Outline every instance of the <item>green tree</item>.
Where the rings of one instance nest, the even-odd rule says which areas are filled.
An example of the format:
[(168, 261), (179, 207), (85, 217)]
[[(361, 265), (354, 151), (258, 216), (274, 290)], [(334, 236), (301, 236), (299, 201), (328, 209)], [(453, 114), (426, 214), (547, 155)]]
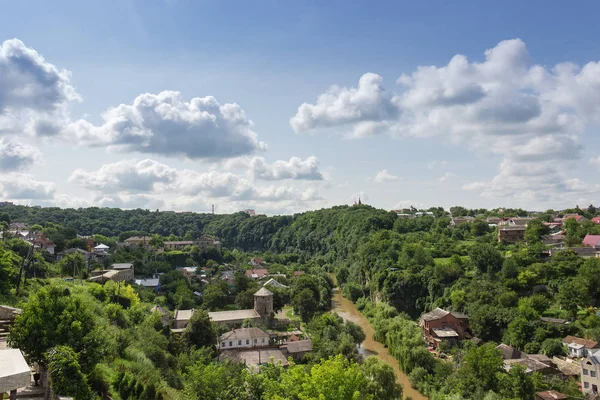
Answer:
[(396, 383), (396, 377), (393, 368), (388, 364), (378, 359), (377, 357), (373, 356), (366, 358), (361, 367), (365, 376), (369, 380), (367, 392), (373, 395), (375, 399), (402, 399), (402, 386)]
[(90, 398), (90, 389), (87, 383), (86, 376), (82, 373), (77, 354), (69, 346), (56, 346), (48, 351), (46, 357), (48, 361), (48, 370), (50, 377), (51, 386), (55, 394), (66, 396), (72, 396), (76, 400), (86, 400)]
[(511, 367), (508, 373), (500, 375), (501, 379), (500, 384), (502, 387), (503, 398), (511, 399), (530, 400), (534, 400), (535, 388), (534, 383), (530, 374), (528, 374), (523, 366), (516, 364)]
[(69, 254), (60, 260), (58, 263), (60, 270), (63, 275), (77, 277), (84, 273), (86, 263), (84, 258), (78, 251), (73, 253)]
[(548, 234), (549, 230), (547, 226), (543, 224), (543, 222), (539, 219), (535, 219), (528, 222), (525, 233), (525, 239), (528, 244), (541, 243), (541, 236)]
[(71, 292), (67, 287), (60, 285), (52, 285), (41, 288), (32, 295), (23, 307), (20, 315), (16, 318), (15, 323), (10, 332), (9, 341), (10, 346), (21, 349), (26, 355), (30, 362), (37, 362), (44, 366), (48, 363), (46, 356), (48, 351), (55, 346), (63, 345), (71, 347), (78, 355), (80, 364), (83, 370), (87, 371), (101, 359), (106, 341), (106, 326), (96, 316), (90, 304), (84, 301), (82, 295)]
[(566, 351), (563, 344), (561, 339), (547, 339), (542, 342), (540, 350), (541, 353), (550, 357), (558, 356), (562, 356), (566, 355)]
[(477, 393), (484, 393), (491, 390), (496, 391), (498, 387), (498, 374), (504, 371), (500, 350), (497, 350), (494, 343), (487, 343), (481, 346), (469, 349), (466, 353), (458, 373), (461, 378), (462, 393), (469, 396), (472, 396)]
[(17, 275), (20, 262), (21, 258), (17, 254), (10, 250), (5, 249), (0, 246), (0, 294), (8, 294), (11, 288), (11, 282), (14, 282)]
[(318, 303), (315, 299), (315, 295), (313, 291), (307, 288), (305, 288), (295, 295), (292, 301), (292, 305), (294, 312), (301, 317), (304, 322), (308, 322), (314, 315), (318, 309)]
[(485, 243), (474, 245), (469, 252), (469, 255), (472, 261), (479, 271), (483, 273), (493, 273), (499, 271), (502, 266), (503, 260), (502, 256), (492, 245)]
[(198, 309), (193, 314), (184, 331), (183, 336), (188, 345), (198, 347), (214, 347), (217, 342), (217, 335), (215, 327), (208, 314), (205, 310)]

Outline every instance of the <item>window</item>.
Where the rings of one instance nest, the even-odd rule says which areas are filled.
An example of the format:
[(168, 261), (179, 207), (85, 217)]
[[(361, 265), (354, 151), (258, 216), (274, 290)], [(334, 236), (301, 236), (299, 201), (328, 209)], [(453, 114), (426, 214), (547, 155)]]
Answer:
[(226, 343), (224, 342), (222, 342), (221, 345), (221, 347), (225, 347)]
[(587, 388), (585, 389), (589, 388), (589, 383), (588, 382), (584, 382), (584, 388)]
[(592, 385), (592, 391), (593, 393), (597, 393), (598, 392), (598, 388), (597, 385)]
[(595, 370), (590, 370), (590, 376), (592, 377), (596, 377), (597, 375)]
[(262, 338), (262, 343), (265, 343), (265, 338)]
[(447, 328), (446, 327), (446, 322), (442, 322), (441, 327), (443, 329)]
[(229, 341), (229, 345), (231, 348), (232, 344), (232, 341)]
[(249, 339), (246, 339), (246, 344), (248, 345), (250, 343)]
[(584, 368), (583, 371), (583, 375), (588, 375), (588, 373), (589, 373), (587, 369)]
[(238, 345), (242, 345), (242, 341), (240, 340), (238, 340)]
[(257, 339), (256, 338), (253, 340), (254, 344), (257, 344)]

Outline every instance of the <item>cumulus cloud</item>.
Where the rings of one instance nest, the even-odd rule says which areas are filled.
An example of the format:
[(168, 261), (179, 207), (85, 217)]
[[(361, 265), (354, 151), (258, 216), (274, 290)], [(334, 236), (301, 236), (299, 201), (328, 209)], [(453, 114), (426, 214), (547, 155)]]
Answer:
[(108, 207), (128, 209), (135, 209), (139, 208), (144, 209), (159, 209), (163, 208), (165, 204), (164, 201), (157, 196), (146, 194), (116, 194), (114, 195), (103, 196), (98, 198), (93, 202), (96, 204), (103, 207)]
[[(600, 109), (596, 105), (600, 92), (600, 62), (591, 62), (581, 67), (571, 63), (561, 63), (551, 68), (534, 64), (523, 41), (514, 39), (500, 42), (495, 47), (485, 51), (483, 62), (471, 61), (461, 54), (456, 55), (444, 66), (421, 66), (412, 72), (400, 76), (397, 81), (401, 88), (398, 94), (386, 92), (381, 88), (381, 77), (370, 73), (362, 77), (357, 88), (336, 88), (320, 96), (315, 104), (302, 104), (290, 122), (295, 131), (305, 131), (320, 128), (342, 127), (356, 133), (364, 124), (373, 127), (366, 132), (385, 132), (394, 137), (440, 137), (457, 144), (464, 143), (476, 152), (500, 155), (504, 161), (500, 166), (498, 176), (485, 183), (486, 187), (500, 188), (501, 179), (514, 180), (517, 175), (508, 175), (523, 170), (539, 169), (547, 171), (534, 179), (540, 186), (550, 189), (573, 188), (568, 172), (571, 162), (582, 158), (582, 147), (577, 141), (587, 126), (600, 122)], [(502, 185), (504, 195), (512, 196), (531, 187), (518, 187), (512, 185)], [(368, 101), (352, 101), (357, 93), (369, 93)], [(557, 163), (549, 170), (532, 164)], [(544, 186), (549, 181), (556, 182), (554, 186)], [(430, 170), (439, 165), (429, 164)]]
[(383, 77), (373, 73), (366, 73), (360, 79), (357, 88), (350, 88), (333, 86), (325, 93), (318, 97), (316, 104), (303, 103), (298, 109), (297, 114), (289, 121), (295, 132), (307, 132), (315, 129), (354, 124), (352, 136), (367, 136), (376, 133), (382, 129), (385, 121), (395, 119), (399, 114), (399, 110), (394, 101), (394, 97), (389, 93), (385, 91), (382, 85)]
[(19, 200), (28, 199), (32, 200), (47, 199), (53, 198), (56, 191), (55, 184), (50, 182), (44, 182), (38, 181), (32, 176), (28, 174), (18, 173), (12, 173), (10, 174), (4, 174), (0, 175), (0, 194), (3, 199), (12, 200)]
[(225, 163), (226, 169), (246, 169), (254, 179), (271, 181), (291, 179), (292, 180), (323, 180), (324, 177), (319, 168), (319, 161), (317, 157), (311, 156), (303, 160), (298, 157), (291, 157), (289, 161), (283, 160), (278, 160), (270, 164), (262, 157), (255, 156), (253, 157), (245, 157), (233, 159)]
[(97, 171), (90, 172), (80, 169), (74, 170), (68, 181), (79, 185), (91, 190), (96, 190), (104, 192), (128, 191), (139, 192), (145, 192), (154, 190), (156, 186), (161, 184), (166, 185), (174, 182), (177, 178), (177, 174), (176, 170), (166, 165), (150, 159), (146, 159), (138, 162), (132, 161), (122, 161), (110, 164), (105, 164)]
[(36, 148), (16, 142), (7, 141), (3, 138), (0, 138), (0, 171), (6, 172), (26, 170), (28, 168), (41, 158), (41, 154)]
[(66, 118), (66, 108), (68, 103), (81, 99), (70, 82), (71, 75), (69, 71), (56, 68), (53, 64), (49, 63), (36, 51), (25, 46), (23, 42), (17, 39), (10, 39), (0, 44), (0, 133), (21, 133), (25, 130), (34, 133), (38, 133), (37, 128), (43, 133), (48, 124), (44, 121), (61, 120)]
[(169, 156), (182, 156), (192, 159), (214, 159), (234, 157), (266, 149), (266, 144), (257, 140), (257, 135), (252, 129), (253, 125), (239, 105), (233, 103), (219, 104), (214, 97), (196, 97), (186, 102), (178, 91), (164, 91), (157, 94), (141, 94), (130, 104), (124, 104), (108, 109), (102, 116), (104, 123), (97, 126), (83, 119), (72, 123), (66, 128), (66, 134), (77, 141), (95, 146), (107, 146), (118, 151), (159, 154)]
[(384, 170), (379, 171), (374, 178), (375, 183), (380, 183), (391, 182), (396, 181), (400, 179), (399, 177), (389, 173), (387, 169), (382, 169)]

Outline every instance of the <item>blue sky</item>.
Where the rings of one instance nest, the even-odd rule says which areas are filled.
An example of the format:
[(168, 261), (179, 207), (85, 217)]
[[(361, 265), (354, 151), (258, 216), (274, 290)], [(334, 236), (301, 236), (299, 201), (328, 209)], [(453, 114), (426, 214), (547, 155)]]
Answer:
[[(0, 32), (0, 103), (0, 197), (27, 204), (78, 206), (92, 205), (205, 211), (214, 203), (220, 213), (251, 207), (268, 214), (287, 213), (353, 202), (359, 195), (370, 204), (388, 209), (411, 205), (422, 207), (462, 205), (473, 207), (514, 206), (537, 209), (596, 203), (600, 112), (592, 105), (600, 100), (599, 34), (597, 2), (582, 2), (572, 5), (538, 1), (485, 4), (476, 1), (446, 2), (282, 2), (278, 1), (220, 2), (169, 0), (117, 2), (45, 1), (6, 2)], [(22, 60), (32, 64), (26, 71)], [(204, 99), (200, 108), (194, 98)]]

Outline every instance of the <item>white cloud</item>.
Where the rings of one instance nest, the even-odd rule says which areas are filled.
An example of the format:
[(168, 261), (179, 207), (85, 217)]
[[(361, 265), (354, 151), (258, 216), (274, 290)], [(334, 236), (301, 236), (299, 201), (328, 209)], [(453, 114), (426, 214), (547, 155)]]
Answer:
[(454, 173), (450, 172), (446, 172), (440, 177), (438, 179), (439, 182), (445, 182), (452, 179), (457, 177), (458, 176)]
[(0, 194), (2, 199), (9, 200), (20, 200), (27, 199), (31, 200), (48, 199), (52, 199), (56, 191), (55, 184), (50, 182), (45, 182), (37, 181), (32, 175), (20, 173), (1, 174), (0, 177)]
[[(600, 94), (600, 62), (590, 62), (582, 67), (569, 63), (562, 63), (550, 68), (534, 64), (523, 41), (515, 39), (500, 42), (493, 48), (485, 51), (484, 60), (480, 62), (469, 61), (464, 55), (456, 55), (444, 66), (420, 66), (411, 73), (401, 75), (397, 82), (403, 89), (397, 94), (385, 92), (381, 87), (381, 77), (371, 74), (363, 76), (357, 88), (335, 88), (320, 96), (316, 104), (303, 104), (290, 122), (296, 131), (304, 131), (320, 128), (344, 127), (354, 133), (354, 137), (365, 136), (355, 133), (363, 130), (363, 124), (367, 124), (366, 134), (386, 131), (391, 137), (440, 137), (459, 144), (463, 143), (473, 150), (485, 154), (498, 154), (504, 161), (497, 176), (488, 182), (473, 184), (470, 188), (485, 186), (484, 197), (492, 192), (508, 196), (519, 196), (528, 191), (542, 197), (543, 193), (535, 193), (534, 187), (556, 190), (575, 190), (568, 173), (573, 161), (583, 157), (579, 137), (589, 125), (600, 123), (600, 109), (596, 104)], [(544, 171), (530, 178), (528, 185), (520, 185), (513, 182), (524, 170)], [(367, 101), (352, 101), (358, 93), (368, 93)], [(441, 166), (435, 162), (427, 165), (431, 169)], [(546, 163), (552, 163), (551, 168), (543, 168)]]
[(380, 183), (391, 182), (399, 180), (400, 178), (388, 172), (387, 169), (382, 169), (384, 170), (379, 171), (374, 178), (375, 183)]
[(144, 209), (159, 209), (164, 208), (165, 202), (157, 196), (145, 194), (117, 194), (97, 198), (94, 202), (96, 204), (103, 207), (113, 207), (127, 209), (135, 209), (139, 208)]
[(20, 171), (25, 170), (31, 166), (41, 158), (41, 153), (36, 148), (16, 142), (6, 141), (4, 138), (0, 137), (0, 171), (8, 172), (13, 171)]
[(596, 158), (591, 158), (589, 161), (591, 162), (589, 163), (598, 167), (600, 167), (600, 157), (594, 157)]
[(298, 109), (297, 114), (289, 121), (295, 132), (305, 132), (320, 128), (326, 128), (350, 124), (354, 124), (354, 136), (368, 136), (378, 131), (381, 127), (383, 121), (397, 118), (399, 111), (394, 102), (393, 96), (386, 92), (382, 86), (382, 77), (372, 73), (366, 73), (361, 77), (357, 88), (348, 88), (336, 86), (332, 86), (329, 91), (319, 96), (316, 104), (303, 103)]
[(192, 159), (214, 159), (234, 157), (266, 149), (266, 144), (257, 140), (257, 135), (252, 129), (252, 124), (239, 105), (233, 103), (219, 104), (214, 97), (194, 98), (186, 102), (178, 91), (164, 91), (157, 94), (143, 94), (138, 96), (132, 104), (124, 104), (108, 109), (102, 116), (104, 123), (96, 126), (85, 120), (79, 120), (70, 124), (66, 129), (67, 135), (82, 143), (97, 146), (107, 146), (118, 151), (159, 154), (173, 157), (182, 156)]
[(67, 117), (66, 108), (68, 103), (81, 99), (70, 82), (71, 72), (64, 70), (60, 70), (46, 60), (34, 50), (25, 46), (19, 39), (10, 39), (0, 44), (0, 133), (20, 134), (24, 131), (41, 135), (53, 134), (57, 132), (48, 129), (49, 121), (63, 120)]
[(443, 160), (433, 160), (427, 164), (427, 168), (430, 170), (432, 170), (438, 168), (443, 168), (447, 166), (448, 164), (448, 162)]
[(323, 180), (324, 177), (319, 168), (319, 161), (317, 157), (311, 156), (303, 160), (298, 157), (291, 157), (289, 161), (283, 160), (278, 160), (270, 164), (262, 157), (253, 156), (255, 157), (242, 157), (229, 160), (224, 163), (226, 169), (246, 169), (254, 179), (271, 181), (291, 179), (292, 180)]
[(97, 190), (106, 193), (122, 191), (143, 192), (153, 191), (160, 184), (166, 185), (174, 182), (177, 178), (177, 174), (176, 170), (166, 165), (150, 159), (146, 159), (138, 162), (132, 161), (122, 161), (110, 164), (105, 164), (97, 171), (88, 172), (82, 169), (78, 169), (73, 172), (69, 179), (69, 183), (74, 183), (91, 190)]

